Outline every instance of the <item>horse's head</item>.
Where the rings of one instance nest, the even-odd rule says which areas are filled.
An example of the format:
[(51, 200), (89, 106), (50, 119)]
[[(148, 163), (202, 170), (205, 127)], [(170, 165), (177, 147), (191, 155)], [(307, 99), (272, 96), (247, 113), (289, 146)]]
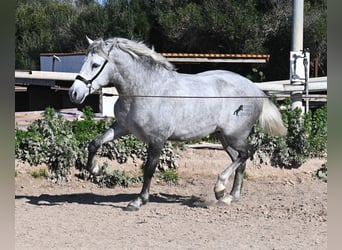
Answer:
[[(153, 50), (148, 48), (144, 43), (132, 41), (124, 38), (115, 38), (104, 40), (100, 39), (93, 41), (88, 38), (89, 46), (86, 59), (81, 69), (69, 91), (70, 100), (76, 103), (82, 103), (88, 95), (93, 93), (101, 88), (111, 84), (119, 90), (122, 91), (127, 91), (130, 87), (132, 82), (138, 82), (139, 78), (136, 76), (144, 74), (149, 75), (156, 71), (157, 68), (170, 71), (174, 70), (173, 65), (165, 58)], [(134, 63), (149, 66), (142, 69), (143, 67), (134, 67)], [(155, 66), (152, 71), (151, 65)], [(141, 69), (137, 72), (136, 68)]]
[(110, 77), (112, 74), (113, 67), (109, 66), (110, 63), (108, 55), (110, 51), (107, 47), (104, 41), (101, 39), (94, 41), (86, 37), (89, 43), (89, 47), (87, 52), (87, 56), (79, 74), (77, 75), (75, 80), (69, 91), (70, 101), (77, 103), (82, 103), (88, 95), (93, 93), (97, 91), (103, 87), (108, 85), (111, 81)]

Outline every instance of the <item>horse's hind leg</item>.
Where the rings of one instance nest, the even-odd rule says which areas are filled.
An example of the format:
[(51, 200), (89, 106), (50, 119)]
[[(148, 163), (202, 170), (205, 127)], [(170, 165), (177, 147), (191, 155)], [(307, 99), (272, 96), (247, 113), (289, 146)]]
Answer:
[[(233, 170), (230, 164), (230, 166), (226, 168), (223, 172), (218, 175), (216, 183), (214, 189), (216, 199), (218, 200), (222, 199), (225, 193), (226, 187), (228, 183), (228, 180), (230, 176), (233, 172)], [(238, 156), (238, 152), (228, 146), (224, 146), (225, 151), (226, 151), (232, 160), (234, 162), (235, 162)]]
[(124, 135), (128, 134), (128, 133), (124, 127), (120, 126), (117, 122), (113, 122), (115, 123), (101, 135), (97, 137), (90, 142), (88, 146), (88, 158), (86, 167), (90, 173), (96, 175), (100, 174), (100, 169), (95, 160), (95, 156), (97, 152), (101, 145), (105, 143), (116, 139)]
[[(220, 174), (218, 176), (214, 189), (215, 195), (217, 200), (226, 204), (230, 204), (231, 202), (236, 200), (240, 198), (241, 191), (243, 179), (243, 173), (245, 169), (246, 163), (247, 158), (248, 160), (248, 145), (246, 140), (229, 140), (221, 135), (219, 137), (225, 150), (230, 156), (233, 162)], [(228, 183), (228, 179), (235, 170), (234, 183), (230, 194), (224, 197), (226, 188)], [(230, 145), (227, 143), (230, 142)]]

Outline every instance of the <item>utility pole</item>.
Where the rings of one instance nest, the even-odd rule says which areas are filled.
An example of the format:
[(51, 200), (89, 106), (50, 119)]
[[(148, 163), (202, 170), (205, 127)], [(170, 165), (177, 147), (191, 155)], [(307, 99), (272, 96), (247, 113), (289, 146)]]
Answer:
[[(290, 58), (290, 80), (291, 84), (302, 84), (299, 67), (303, 66), (303, 60), (297, 60), (302, 57), (303, 49), (303, 33), (304, 11), (304, 0), (292, 0), (292, 40)], [(295, 91), (291, 93), (291, 97), (292, 109), (299, 108), (303, 111), (302, 98), (302, 91)]]

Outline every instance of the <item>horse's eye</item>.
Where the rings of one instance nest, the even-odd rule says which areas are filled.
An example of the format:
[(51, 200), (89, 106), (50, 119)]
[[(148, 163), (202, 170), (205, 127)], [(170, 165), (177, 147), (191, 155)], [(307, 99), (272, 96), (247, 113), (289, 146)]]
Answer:
[(93, 63), (92, 65), (92, 69), (95, 69), (99, 67), (100, 65), (96, 63)]

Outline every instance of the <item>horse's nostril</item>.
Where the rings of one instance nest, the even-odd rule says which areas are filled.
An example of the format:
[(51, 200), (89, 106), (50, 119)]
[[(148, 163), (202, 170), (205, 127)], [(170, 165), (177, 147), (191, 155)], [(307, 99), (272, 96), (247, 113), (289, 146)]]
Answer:
[(75, 90), (72, 94), (73, 98), (76, 99), (77, 97), (77, 92)]

